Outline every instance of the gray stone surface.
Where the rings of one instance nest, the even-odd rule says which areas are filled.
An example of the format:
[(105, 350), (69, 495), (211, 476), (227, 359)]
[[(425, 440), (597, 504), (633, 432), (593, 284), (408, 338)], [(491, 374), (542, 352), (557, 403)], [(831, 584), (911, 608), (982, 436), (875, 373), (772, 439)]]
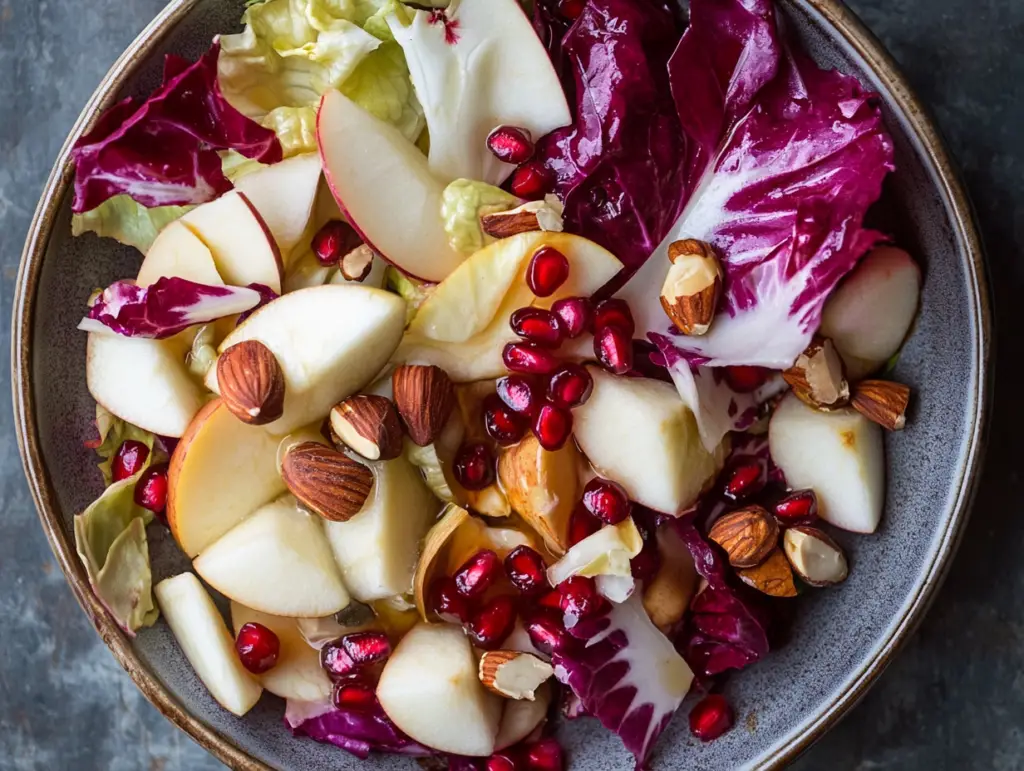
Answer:
[[(931, 105), (963, 169), (987, 243), (999, 330), (997, 393), (988, 460), (972, 522), (946, 584), (927, 620), (871, 693), (851, 715), (795, 765), (802, 771), (813, 769), (1024, 769), (1024, 605), (1016, 599), (1024, 594), (1024, 520), (1020, 513), (1024, 497), (1017, 468), (1024, 418), (1014, 386), (1024, 357), (1018, 310), (1024, 291), (1024, 214), (1016, 211), (1024, 199), (1024, 55), (1024, 3), (1006, 0), (850, 0), (851, 5), (897, 57), (918, 93)], [(42, 534), (22, 475), (9, 405), (0, 410), (0, 768), (90, 771), (197, 771), (222, 767), (147, 704), (101, 643), (65, 585)], [(76, 3), (47, 0), (0, 0), (0, 319), (5, 326), (2, 359), (6, 362), (12, 289), (25, 231), (51, 162), (79, 110), (112, 60), (161, 7), (160, 0), (92, 0)], [(0, 390), (9, 399), (6, 368)]]

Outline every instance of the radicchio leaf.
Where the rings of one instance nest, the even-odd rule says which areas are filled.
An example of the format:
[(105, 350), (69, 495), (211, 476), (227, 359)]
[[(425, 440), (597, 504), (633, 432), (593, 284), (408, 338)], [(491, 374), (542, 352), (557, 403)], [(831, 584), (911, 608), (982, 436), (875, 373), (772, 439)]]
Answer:
[(162, 86), (142, 104), (129, 97), (107, 110), (90, 133), (80, 138), (71, 153), (76, 167), (74, 213), (92, 210), (117, 194), (126, 194), (145, 207), (196, 204), (213, 199), (233, 187), (221, 170), (221, 160), (216, 151), (232, 149), (263, 163), (274, 163), (282, 159), (282, 149), (273, 130), (264, 128), (237, 111), (222, 96), (217, 81), (218, 42), (193, 65), (178, 56), (167, 55)]
[(346, 750), (361, 759), (365, 759), (374, 751), (420, 757), (434, 755), (433, 751), (415, 742), (400, 731), (384, 712), (377, 701), (370, 707), (337, 709), (326, 701), (306, 702), (289, 699), (286, 703), (284, 722), (293, 735), (310, 737), (316, 741), (332, 744)]
[(570, 687), (579, 698), (586, 713), (596, 716), (604, 726), (618, 734), (641, 768), (647, 760), (659, 735), (668, 724), (690, 687), (693, 673), (668, 639), (653, 625), (638, 597), (634, 595), (624, 603), (612, 606), (610, 612), (600, 618), (580, 622), (571, 631), (574, 637), (584, 641), (583, 647), (553, 656), (552, 661), (557, 679)]
[(148, 287), (140, 287), (128, 280), (115, 282), (97, 296), (87, 315), (78, 326), (79, 330), (107, 334), (116, 333), (124, 336), (161, 339), (175, 335), (189, 327), (250, 310), (262, 302), (261, 293), (255, 288), (205, 285), (178, 278), (162, 277)]

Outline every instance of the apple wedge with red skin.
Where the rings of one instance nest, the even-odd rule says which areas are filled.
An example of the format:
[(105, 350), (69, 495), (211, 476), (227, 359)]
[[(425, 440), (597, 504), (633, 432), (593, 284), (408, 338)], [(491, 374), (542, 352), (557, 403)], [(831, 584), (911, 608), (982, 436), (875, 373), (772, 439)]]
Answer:
[(204, 242), (188, 227), (179, 221), (175, 221), (168, 224), (159, 234), (147, 252), (136, 278), (137, 285), (146, 287), (154, 283), (161, 277), (175, 277), (206, 285), (219, 286), (224, 284), (211, 252)]
[(451, 248), (440, 214), (444, 184), (431, 173), (426, 156), (397, 129), (367, 112), (339, 92), (329, 89), (322, 98), (317, 121), (317, 139), (326, 180), (341, 210), (366, 243), (386, 260), (407, 274), (426, 281), (439, 282), (455, 269), (466, 257)]
[(241, 177), (235, 184), (235, 189), (244, 195), (263, 219), (273, 237), (282, 257), (287, 258), (306, 233), (314, 212), (322, 169), (319, 156), (312, 152), (285, 159), (278, 163), (258, 169)]

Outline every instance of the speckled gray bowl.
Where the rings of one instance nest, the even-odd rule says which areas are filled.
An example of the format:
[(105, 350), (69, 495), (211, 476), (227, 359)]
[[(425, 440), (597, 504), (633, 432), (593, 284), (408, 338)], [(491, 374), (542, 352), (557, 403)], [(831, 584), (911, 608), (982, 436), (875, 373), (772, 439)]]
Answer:
[[(915, 332), (899, 361), (896, 378), (913, 386), (916, 396), (908, 430), (888, 437), (887, 515), (876, 536), (840, 538), (852, 558), (852, 575), (841, 587), (803, 597), (791, 641), (763, 662), (732, 679), (727, 694), (739, 713), (739, 727), (715, 743), (703, 746), (691, 738), (681, 718), (663, 736), (653, 764), (656, 769), (726, 769), (781, 766), (817, 738), (863, 695), (919, 620), (939, 585), (963, 529), (981, 456), (991, 332), (983, 264), (969, 206), (934, 127), (878, 42), (835, 0), (789, 0), (781, 4), (789, 22), (818, 62), (855, 74), (882, 95), (888, 126), (895, 139), (897, 170), (873, 216), (926, 264), (923, 310)], [(76, 124), (47, 184), (26, 244), (14, 306), (12, 379), (20, 447), (45, 531), (77, 597), (110, 648), (153, 704), (217, 756), (237, 769), (353, 769), (358, 763), (343, 751), (290, 737), (281, 724), (282, 703), (268, 696), (243, 720), (220, 710), (194, 676), (163, 623), (130, 640), (116, 628), (93, 597), (73, 548), (71, 520), (100, 490), (93, 457), (82, 449), (94, 410), (84, 381), (84, 336), (74, 330), (90, 289), (134, 273), (140, 259), (131, 249), (91, 236), (71, 239), (68, 148), (116, 98), (148, 93), (158, 82), (164, 52), (198, 57), (214, 33), (236, 29), (243, 0), (173, 0), (112, 68)], [(580, 720), (562, 729), (574, 770), (630, 769), (633, 763), (616, 738), (592, 721)], [(157, 528), (153, 533), (154, 563), (159, 579), (186, 566), (169, 537)], [(379, 759), (373, 768), (411, 767), (411, 761)]]

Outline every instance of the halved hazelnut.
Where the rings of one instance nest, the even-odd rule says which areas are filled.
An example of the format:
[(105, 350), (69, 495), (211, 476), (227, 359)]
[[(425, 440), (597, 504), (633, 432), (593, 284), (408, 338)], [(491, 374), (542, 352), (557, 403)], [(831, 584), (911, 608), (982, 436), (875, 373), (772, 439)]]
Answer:
[(479, 662), (479, 679), (487, 689), (498, 695), (509, 699), (534, 701), (537, 689), (554, 674), (554, 670), (550, 664), (529, 653), (509, 650), (498, 650), (484, 653)]
[(843, 550), (833, 539), (820, 529), (808, 526), (797, 526), (787, 530), (783, 538), (783, 546), (785, 554), (797, 575), (806, 583), (815, 587), (823, 587), (842, 582), (848, 576), (848, 564)]
[(850, 388), (846, 378), (842, 359), (830, 339), (816, 335), (805, 350), (797, 358), (793, 366), (781, 373), (784, 379), (791, 387), (794, 393), (801, 401), (816, 409), (826, 411), (841, 408), (849, 402)]

